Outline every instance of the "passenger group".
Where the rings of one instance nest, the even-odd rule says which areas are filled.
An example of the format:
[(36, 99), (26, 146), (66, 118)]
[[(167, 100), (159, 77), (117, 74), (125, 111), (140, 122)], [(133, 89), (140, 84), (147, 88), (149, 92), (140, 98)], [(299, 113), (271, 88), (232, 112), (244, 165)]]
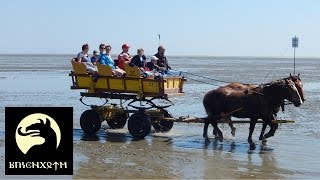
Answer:
[(122, 52), (118, 56), (117, 60), (113, 60), (111, 56), (111, 51), (112, 47), (110, 45), (102, 44), (99, 45), (99, 52), (96, 50), (94, 50), (91, 58), (88, 53), (89, 51), (89, 45), (85, 43), (82, 47), (82, 51), (78, 53), (76, 60), (78, 62), (84, 63), (88, 72), (93, 74), (97, 74), (98, 70), (97, 65), (99, 63), (103, 65), (106, 65), (112, 68), (112, 72), (114, 76), (118, 76), (120, 77), (126, 75), (125, 68), (125, 64), (138, 67), (143, 77), (154, 76), (155, 78), (170, 74), (169, 71), (171, 68), (168, 63), (167, 57), (165, 55), (165, 49), (162, 45), (158, 47), (158, 52), (154, 55), (147, 59), (142, 48), (137, 49), (137, 55), (132, 57), (129, 53), (129, 48), (131, 47), (127, 44), (122, 44)]

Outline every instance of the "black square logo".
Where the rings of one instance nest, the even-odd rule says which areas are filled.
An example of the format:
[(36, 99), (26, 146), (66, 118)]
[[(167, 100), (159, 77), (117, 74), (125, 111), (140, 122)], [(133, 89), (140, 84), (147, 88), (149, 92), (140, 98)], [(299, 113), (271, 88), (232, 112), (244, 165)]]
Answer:
[(73, 107), (5, 107), (5, 175), (73, 175)]

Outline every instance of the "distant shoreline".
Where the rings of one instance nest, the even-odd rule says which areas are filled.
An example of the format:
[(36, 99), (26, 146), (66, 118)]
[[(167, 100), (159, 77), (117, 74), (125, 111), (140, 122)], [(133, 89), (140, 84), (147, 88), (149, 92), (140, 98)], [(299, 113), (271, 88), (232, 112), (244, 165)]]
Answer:
[[(294, 57), (290, 56), (221, 56), (203, 55), (167, 55), (168, 58), (179, 58), (183, 57), (194, 58), (229, 58), (252, 59), (262, 59), (269, 58), (286, 59), (290, 59)], [(0, 56), (76, 56), (76, 54), (49, 54), (45, 53), (37, 54), (31, 54), (33, 53), (27, 54), (29, 53), (23, 54), (18, 53), (16, 54), (0, 54)], [(296, 56), (296, 59), (319, 59), (320, 61), (320, 57), (304, 56)], [(117, 54), (113, 54), (110, 56), (115, 57), (117, 56)], [(153, 55), (147, 55), (147, 57), (151, 56)]]

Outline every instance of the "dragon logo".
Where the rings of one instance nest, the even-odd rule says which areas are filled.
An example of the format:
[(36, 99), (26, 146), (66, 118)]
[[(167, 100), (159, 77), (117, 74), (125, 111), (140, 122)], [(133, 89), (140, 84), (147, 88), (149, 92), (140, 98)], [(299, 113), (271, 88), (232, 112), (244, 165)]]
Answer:
[(57, 149), (60, 143), (61, 138), (61, 134), (60, 129), (58, 125), (54, 119), (49, 116), (45, 114), (39, 113), (35, 113), (25, 117), (19, 124), (17, 127), (15, 135), (16, 142), (18, 146), (22, 153), (26, 154), (36, 154), (40, 152), (44, 152), (50, 149)]

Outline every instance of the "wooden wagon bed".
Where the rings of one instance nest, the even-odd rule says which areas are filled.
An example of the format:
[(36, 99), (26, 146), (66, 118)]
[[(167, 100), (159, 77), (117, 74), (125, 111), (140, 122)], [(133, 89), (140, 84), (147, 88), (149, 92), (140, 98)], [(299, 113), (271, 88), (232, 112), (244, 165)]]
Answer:
[(99, 93), (127, 93), (134, 94), (138, 97), (163, 97), (179, 95), (183, 94), (183, 86), (186, 79), (183, 77), (177, 76), (171, 77), (173, 76), (165, 77), (163, 79), (143, 78), (141, 77), (141, 73), (138, 67), (132, 67), (128, 65), (125, 66), (126, 73), (126, 77), (116, 77), (112, 75), (112, 70), (110, 66), (98, 64), (98, 79), (95, 75), (87, 73), (86, 68), (84, 63), (75, 62), (73, 59), (71, 62), (72, 63), (73, 71), (69, 74), (72, 78), (72, 84), (71, 89), (85, 89), (88, 93), (92, 94)]

